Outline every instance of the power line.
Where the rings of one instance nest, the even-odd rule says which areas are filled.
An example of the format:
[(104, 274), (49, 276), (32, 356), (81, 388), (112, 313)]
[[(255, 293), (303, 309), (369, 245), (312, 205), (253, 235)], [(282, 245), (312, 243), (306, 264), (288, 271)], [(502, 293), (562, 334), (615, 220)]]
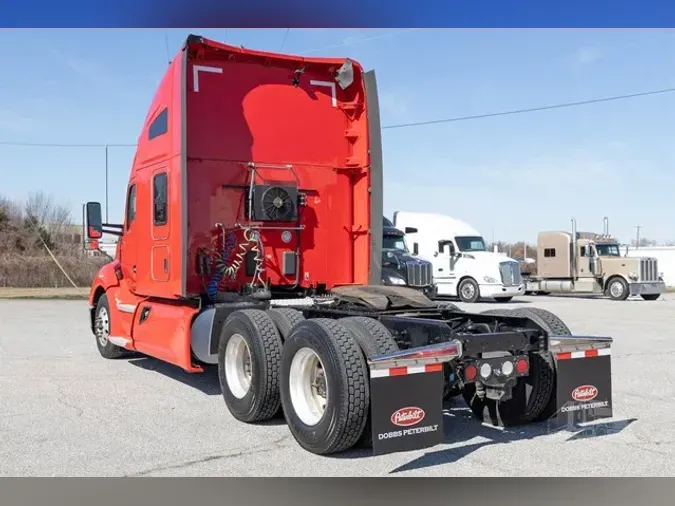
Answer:
[(657, 90), (616, 96), (604, 97), (582, 101), (561, 103), (552, 105), (521, 109), (475, 115), (455, 117), (442, 119), (424, 121), (385, 126), (381, 127), (383, 129), (389, 129), (409, 127), (455, 122), (493, 117), (527, 113), (555, 109), (594, 104), (604, 102), (621, 100), (652, 95), (674, 92), (675, 88), (668, 88)]
[[(593, 104), (611, 101), (615, 101), (667, 93), (675, 92), (675, 88), (666, 88), (664, 89), (656, 90), (623, 95), (604, 97), (582, 101), (561, 103), (552, 105), (474, 115), (448, 118), (401, 124), (391, 125), (381, 127), (381, 129), (388, 129), (412, 127), (471, 120), (527, 113)], [(22, 142), (0, 141), (0, 146), (45, 147), (80, 148), (93, 148), (136, 147), (136, 144), (80, 144), (58, 143), (34, 143)]]
[(286, 30), (282, 39), (281, 45), (280, 46), (279, 51), (280, 53), (284, 46), (288, 35), (290, 31), (290, 28), (286, 28)]
[(370, 37), (366, 37), (358, 39), (354, 41), (349, 41), (322, 47), (301, 51), (296, 54), (305, 55), (321, 51), (347, 46), (353, 46), (357, 45), (374, 40), (398, 35), (412, 31), (418, 29), (412, 28), (408, 28), (410, 29), (405, 29), (387, 32), (386, 33)]

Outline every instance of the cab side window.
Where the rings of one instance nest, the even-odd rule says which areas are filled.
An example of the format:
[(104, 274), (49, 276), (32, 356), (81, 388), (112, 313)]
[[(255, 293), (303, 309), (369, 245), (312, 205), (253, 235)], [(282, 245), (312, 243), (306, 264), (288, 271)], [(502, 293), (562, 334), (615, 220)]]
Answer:
[(135, 219), (136, 211), (136, 185), (132, 184), (129, 188), (128, 192), (126, 212), (126, 229), (128, 230), (131, 225)]
[(154, 225), (159, 226), (166, 225), (168, 221), (168, 203), (167, 172), (156, 174), (153, 178), (153, 219)]

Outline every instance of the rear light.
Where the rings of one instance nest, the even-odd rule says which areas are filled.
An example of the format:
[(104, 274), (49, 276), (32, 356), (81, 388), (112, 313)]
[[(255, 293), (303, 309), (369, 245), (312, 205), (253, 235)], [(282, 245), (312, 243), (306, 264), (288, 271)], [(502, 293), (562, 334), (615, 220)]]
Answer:
[(516, 363), (516, 370), (518, 374), (523, 374), (527, 373), (529, 369), (529, 365), (527, 360), (523, 359), (519, 359)]
[(480, 368), (480, 373), (481, 377), (485, 379), (489, 378), (492, 372), (492, 367), (487, 363), (483, 363)]
[(510, 376), (513, 372), (514, 370), (514, 366), (512, 362), (511, 361), (507, 361), (502, 364), (501, 370), (502, 374), (506, 376)]
[(464, 374), (466, 381), (470, 382), (475, 380), (476, 377), (478, 372), (476, 366), (472, 364), (467, 366), (464, 370)]

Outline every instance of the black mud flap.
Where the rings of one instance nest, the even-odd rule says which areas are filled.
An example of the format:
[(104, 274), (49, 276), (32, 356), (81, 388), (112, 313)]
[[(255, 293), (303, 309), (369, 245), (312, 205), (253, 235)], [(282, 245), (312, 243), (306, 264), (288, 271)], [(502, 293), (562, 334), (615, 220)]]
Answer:
[(444, 380), (441, 364), (415, 367), (400, 367), (388, 369), (371, 369), (371, 409), (373, 454), (378, 455), (420, 449), (434, 446), (443, 442), (443, 419), (442, 404)]
[(613, 417), (612, 396), (611, 365), (611, 356), (610, 347), (606, 349), (559, 353), (556, 354), (557, 371), (556, 412), (551, 422), (558, 428), (570, 427), (600, 419)]

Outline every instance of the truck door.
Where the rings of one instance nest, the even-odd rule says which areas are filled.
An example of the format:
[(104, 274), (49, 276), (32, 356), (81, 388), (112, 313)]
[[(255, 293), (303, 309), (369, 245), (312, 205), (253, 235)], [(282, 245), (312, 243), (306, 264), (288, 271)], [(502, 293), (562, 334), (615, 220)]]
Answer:
[(441, 240), (438, 244), (438, 251), (434, 253), (433, 259), (434, 279), (437, 285), (439, 295), (456, 295), (456, 283), (457, 279), (456, 270), (456, 257), (454, 254), (454, 244), (448, 240)]
[(152, 170), (152, 201), (151, 234), (150, 268), (152, 281), (157, 282), (167, 282), (170, 278), (170, 255), (169, 236), (170, 222), (168, 208), (168, 198), (169, 194), (168, 183), (168, 174), (166, 166), (161, 166)]
[(120, 239), (118, 246), (120, 249), (120, 259), (123, 278), (127, 283), (130, 291), (135, 293), (137, 281), (137, 270), (138, 248), (137, 244), (138, 238), (138, 226), (136, 222), (136, 210), (137, 188), (135, 179), (132, 176), (128, 186), (125, 213), (125, 222), (123, 235)]
[(578, 245), (577, 266), (577, 277), (593, 277), (591, 270), (590, 262), (592, 254), (592, 247), (589, 245)]

